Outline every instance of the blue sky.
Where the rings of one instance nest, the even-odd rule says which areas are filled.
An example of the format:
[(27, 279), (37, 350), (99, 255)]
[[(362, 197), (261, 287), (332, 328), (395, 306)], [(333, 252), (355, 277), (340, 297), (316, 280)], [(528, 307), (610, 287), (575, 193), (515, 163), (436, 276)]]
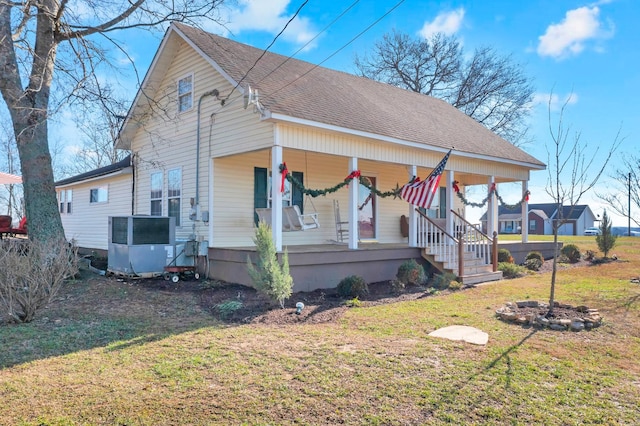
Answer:
[[(633, 101), (640, 85), (640, 26), (636, 20), (640, 15), (640, 3), (636, 0), (608, 0), (593, 2), (566, 0), (515, 1), (509, 0), (426, 1), (422, 0), (388, 1), (359, 0), (342, 18), (331, 24), (339, 15), (353, 4), (353, 0), (310, 0), (270, 50), (288, 56), (295, 52), (331, 23), (326, 30), (299, 53), (296, 58), (347, 72), (354, 72), (354, 56), (368, 51), (382, 35), (394, 29), (416, 36), (426, 36), (438, 31), (454, 35), (461, 41), (466, 53), (483, 46), (490, 46), (503, 55), (511, 54), (533, 80), (536, 93), (529, 124), (533, 143), (523, 148), (541, 161), (548, 162), (545, 144), (549, 144), (548, 98), (553, 91), (553, 114), (557, 113), (557, 107), (571, 95), (563, 123), (580, 134), (581, 141), (589, 146), (589, 152), (606, 151), (620, 129), (625, 140), (615, 156), (614, 164), (640, 146), (640, 110)], [(266, 48), (305, 0), (238, 0), (236, 8), (223, 10), (228, 21), (227, 30), (213, 27), (208, 30), (259, 48)], [(161, 38), (140, 38), (138, 43), (127, 46), (140, 69), (145, 71)], [(547, 172), (534, 172), (530, 183), (531, 203), (552, 201), (545, 191)], [(602, 214), (603, 205), (591, 192), (580, 201), (590, 205), (596, 214)], [(514, 202), (520, 199), (519, 186), (501, 190), (506, 202)], [(599, 185), (599, 191), (607, 191), (613, 184), (606, 174)], [(613, 216), (614, 225), (627, 225), (626, 219)]]

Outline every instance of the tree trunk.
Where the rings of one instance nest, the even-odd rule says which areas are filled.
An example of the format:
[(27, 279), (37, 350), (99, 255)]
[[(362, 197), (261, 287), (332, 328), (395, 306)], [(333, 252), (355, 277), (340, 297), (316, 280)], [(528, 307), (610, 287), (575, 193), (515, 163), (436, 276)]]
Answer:
[(14, 45), (11, 41), (11, 3), (0, 2), (0, 90), (10, 113), (21, 164), (29, 239), (43, 241), (61, 240), (65, 237), (57, 205), (50, 151), (48, 145), (48, 114), (51, 86), (58, 44), (55, 34), (57, 12), (59, 6), (55, 0), (44, 0), (38, 3), (38, 11), (36, 19), (36, 40), (28, 83), (24, 89), (20, 73), (20, 69)]
[[(23, 190), (24, 194), (29, 237), (34, 240), (45, 241), (64, 239), (64, 233), (58, 208), (55, 189), (51, 159), (48, 143), (47, 132), (47, 122), (45, 118), (33, 127), (26, 123), (16, 123), (17, 144), (20, 158), (23, 181)], [(26, 116), (27, 120), (34, 115), (38, 115), (35, 111)], [(17, 130), (22, 127), (22, 131)]]
[(557, 268), (557, 262), (559, 254), (558, 245), (558, 228), (554, 223), (553, 227), (553, 231), (554, 239), (553, 238), (554, 246), (554, 253), (552, 267), (551, 282), (550, 291), (549, 308), (547, 316), (553, 316), (554, 311), (555, 295), (555, 288)]

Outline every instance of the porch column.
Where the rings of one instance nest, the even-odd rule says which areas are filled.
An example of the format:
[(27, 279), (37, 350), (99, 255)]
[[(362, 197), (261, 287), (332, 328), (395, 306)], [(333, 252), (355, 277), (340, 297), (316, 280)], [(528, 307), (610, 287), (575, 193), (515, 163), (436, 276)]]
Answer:
[(526, 194), (528, 190), (528, 181), (522, 181), (522, 192), (523, 202), (521, 207), (522, 209), (522, 216), (521, 235), (523, 244), (528, 242), (528, 229), (529, 225), (528, 212), (528, 202), (526, 198)]
[[(418, 244), (417, 239), (417, 225), (418, 215), (415, 210), (416, 206), (412, 204), (409, 204), (408, 225), (408, 233), (409, 231), (408, 239), (408, 243), (410, 247), (417, 247)], [(409, 168), (409, 181), (417, 176), (417, 166), (414, 165)]]
[[(280, 191), (281, 175), (279, 168), (283, 161), (283, 147), (275, 144), (272, 148), (271, 158), (272, 156), (271, 173), (271, 197), (272, 199), (271, 218), (273, 241), (278, 252), (282, 252), (282, 203), (283, 197)], [(278, 134), (276, 129), (276, 144), (278, 141)]]
[[(453, 209), (453, 201), (454, 193), (453, 189), (454, 175), (454, 171), (450, 170), (447, 172), (446, 193), (445, 207), (446, 229), (447, 233), (457, 238), (457, 235), (454, 235), (454, 218), (450, 211)], [(440, 199), (440, 203), (444, 202)]]
[[(487, 235), (492, 237), (494, 232), (498, 232), (498, 215), (497, 200), (494, 192), (488, 197), (487, 212)], [(491, 189), (495, 183), (495, 176), (490, 176), (488, 182), (488, 190), (492, 190)]]
[[(359, 179), (353, 179), (349, 185), (349, 216), (348, 220), (349, 224), (349, 238), (348, 245), (349, 249), (358, 249), (358, 197)], [(358, 170), (358, 158), (352, 157), (349, 161), (349, 173)]]

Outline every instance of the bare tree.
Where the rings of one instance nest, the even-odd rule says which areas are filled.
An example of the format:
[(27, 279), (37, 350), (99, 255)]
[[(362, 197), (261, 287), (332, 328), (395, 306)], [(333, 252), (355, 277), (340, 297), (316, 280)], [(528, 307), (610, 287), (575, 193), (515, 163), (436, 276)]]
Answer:
[(549, 309), (548, 316), (553, 316), (555, 297), (555, 288), (557, 269), (557, 263), (559, 255), (558, 238), (559, 229), (566, 223), (583, 196), (596, 185), (606, 168), (613, 154), (622, 142), (619, 129), (607, 152), (599, 152), (603, 144), (597, 144), (598, 148), (591, 154), (587, 153), (587, 144), (582, 142), (580, 132), (573, 133), (570, 127), (565, 126), (564, 115), (566, 108), (570, 101), (570, 96), (560, 110), (555, 127), (553, 123), (552, 112), (552, 96), (549, 96), (548, 118), (551, 143), (546, 145), (548, 158), (548, 178), (546, 188), (546, 192), (553, 200), (557, 210), (556, 216), (552, 222), (554, 253), (550, 290)]
[[(13, 134), (8, 125), (8, 121), (0, 121), (0, 151), (2, 155), (0, 159), (0, 163), (2, 166), (2, 171), (12, 174), (19, 174), (17, 166), (18, 162), (17, 150)], [(15, 218), (23, 216), (22, 194), (21, 185), (7, 184), (0, 188), (0, 202), (6, 209), (3, 214), (11, 216)]]
[(521, 65), (514, 62), (511, 56), (502, 56), (489, 46), (478, 49), (467, 59), (458, 40), (454, 37), (438, 33), (428, 39), (414, 39), (403, 33), (394, 31), (385, 35), (374, 46), (371, 53), (355, 57), (355, 64), (359, 74), (365, 77), (384, 82), (412, 91), (443, 99), (497, 134), (517, 145), (526, 142), (526, 127), (525, 122), (534, 90), (531, 79), (526, 76)]
[(197, 25), (197, 21), (208, 20), (216, 21), (218, 8), (224, 0), (201, 0), (170, 2), (159, 0), (134, 0), (130, 2), (110, 2), (87, 0), (72, 2), (65, 0), (26, 0), (22, 1), (0, 0), (0, 91), (10, 115), (21, 164), (27, 218), (31, 237), (40, 240), (62, 239), (64, 234), (57, 208), (51, 159), (48, 143), (48, 121), (51, 114), (74, 97), (81, 97), (99, 102), (105, 98), (95, 71), (98, 67), (110, 65), (108, 50), (103, 46), (109, 43), (121, 52), (127, 52), (113, 36), (117, 32), (135, 28), (147, 30), (161, 29), (171, 21), (182, 21)]
[(115, 142), (126, 110), (124, 101), (117, 101), (114, 96), (109, 96), (110, 105), (108, 106), (103, 103), (86, 105), (76, 117), (75, 122), (82, 135), (81, 145), (66, 170), (68, 174), (74, 175), (79, 174), (115, 163), (123, 159), (128, 155), (127, 151), (115, 149)]
[[(616, 186), (610, 188), (613, 192), (597, 192), (596, 196), (607, 203), (614, 211), (620, 215), (628, 218), (640, 227), (640, 157), (635, 154), (623, 155), (622, 164), (610, 177), (615, 181)], [(635, 207), (636, 215), (632, 215), (629, 209), (629, 198), (630, 196), (631, 205)]]

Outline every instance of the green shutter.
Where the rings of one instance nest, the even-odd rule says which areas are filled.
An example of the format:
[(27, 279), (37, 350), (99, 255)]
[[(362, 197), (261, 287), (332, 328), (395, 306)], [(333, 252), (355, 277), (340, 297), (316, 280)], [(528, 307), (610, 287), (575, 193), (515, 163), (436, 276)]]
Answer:
[(267, 189), (267, 178), (268, 176), (266, 168), (255, 167), (254, 170), (254, 221), (257, 226), (259, 220), (258, 216), (255, 212), (255, 208), (266, 208), (268, 204)]
[(439, 194), (439, 198), (440, 218), (444, 218), (447, 217), (447, 205), (446, 192), (446, 188), (442, 187), (439, 188), (440, 193)]
[[(304, 195), (301, 190), (300, 190), (294, 185), (292, 185), (292, 204), (297, 205), (302, 213), (304, 213)], [(304, 183), (303, 172), (297, 172), (293, 171), (292, 176), (299, 182)]]

